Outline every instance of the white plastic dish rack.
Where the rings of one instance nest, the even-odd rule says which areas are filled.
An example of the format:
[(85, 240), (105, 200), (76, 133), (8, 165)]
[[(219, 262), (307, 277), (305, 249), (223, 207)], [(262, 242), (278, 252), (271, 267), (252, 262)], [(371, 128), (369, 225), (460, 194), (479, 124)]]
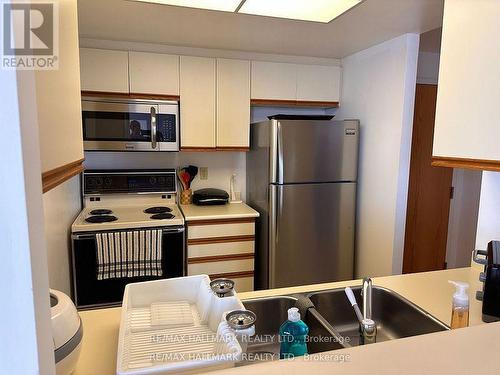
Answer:
[(169, 374), (174, 373), (190, 374), (231, 367), (241, 359), (242, 349), (233, 331), (222, 317), (225, 312), (244, 308), (234, 291), (232, 296), (220, 298), (213, 293), (210, 287), (210, 278), (206, 275), (198, 275), (185, 277), (143, 282), (126, 285), (123, 301), (119, 336), (117, 360), (117, 375)]

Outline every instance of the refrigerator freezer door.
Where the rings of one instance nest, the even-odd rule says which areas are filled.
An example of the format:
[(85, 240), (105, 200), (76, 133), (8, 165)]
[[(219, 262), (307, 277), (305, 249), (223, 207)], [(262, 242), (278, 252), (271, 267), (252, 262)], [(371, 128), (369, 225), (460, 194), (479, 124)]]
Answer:
[(277, 124), (277, 154), (273, 161), (276, 166), (275, 180), (271, 175), (271, 182), (280, 184), (293, 183), (350, 181), (357, 181), (358, 144), (359, 140), (359, 124), (358, 120), (330, 121), (279, 120)]
[(356, 183), (322, 183), (320, 184), (270, 185), (269, 250), (269, 287), (272, 288), (353, 279), (354, 257), (355, 198), (356, 192)]

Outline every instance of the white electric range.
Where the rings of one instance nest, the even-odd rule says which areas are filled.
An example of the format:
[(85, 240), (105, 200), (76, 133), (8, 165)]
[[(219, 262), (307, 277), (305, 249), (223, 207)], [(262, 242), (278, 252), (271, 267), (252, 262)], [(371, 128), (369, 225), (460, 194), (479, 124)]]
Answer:
[(186, 275), (186, 254), (184, 218), (177, 204), (176, 174), (174, 169), (159, 170), (88, 170), (84, 172), (82, 179), (83, 202), (84, 208), (75, 220), (72, 226), (73, 297), (78, 308), (87, 308), (120, 304), (126, 283), (182, 276)]

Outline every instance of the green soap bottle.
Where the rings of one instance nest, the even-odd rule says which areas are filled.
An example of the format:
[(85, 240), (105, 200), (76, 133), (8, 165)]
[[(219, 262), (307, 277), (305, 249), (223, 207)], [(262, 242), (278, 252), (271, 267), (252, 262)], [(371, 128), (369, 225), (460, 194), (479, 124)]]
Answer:
[(308, 326), (300, 319), (300, 314), (297, 308), (293, 307), (288, 310), (288, 320), (282, 324), (279, 331), (280, 337), (280, 359), (286, 359), (304, 355), (307, 354), (307, 337), (309, 330)]

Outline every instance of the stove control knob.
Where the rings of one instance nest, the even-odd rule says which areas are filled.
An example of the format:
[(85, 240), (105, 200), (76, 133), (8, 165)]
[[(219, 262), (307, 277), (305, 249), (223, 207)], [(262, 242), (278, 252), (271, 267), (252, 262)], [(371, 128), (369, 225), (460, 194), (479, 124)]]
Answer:
[(106, 186), (110, 186), (112, 182), (112, 179), (108, 177), (106, 178), (105, 178), (104, 182)]
[(479, 281), (484, 282), (486, 281), (486, 273), (482, 272), (479, 275)]
[(102, 178), (98, 178), (96, 179), (96, 183), (98, 186), (102, 186), (103, 184), (103, 180)]
[(150, 180), (149, 181), (151, 185), (155, 185), (157, 181), (156, 177), (150, 177)]
[(478, 301), (482, 301), (483, 299), (483, 295), (484, 295), (483, 291), (476, 291), (476, 298)]

